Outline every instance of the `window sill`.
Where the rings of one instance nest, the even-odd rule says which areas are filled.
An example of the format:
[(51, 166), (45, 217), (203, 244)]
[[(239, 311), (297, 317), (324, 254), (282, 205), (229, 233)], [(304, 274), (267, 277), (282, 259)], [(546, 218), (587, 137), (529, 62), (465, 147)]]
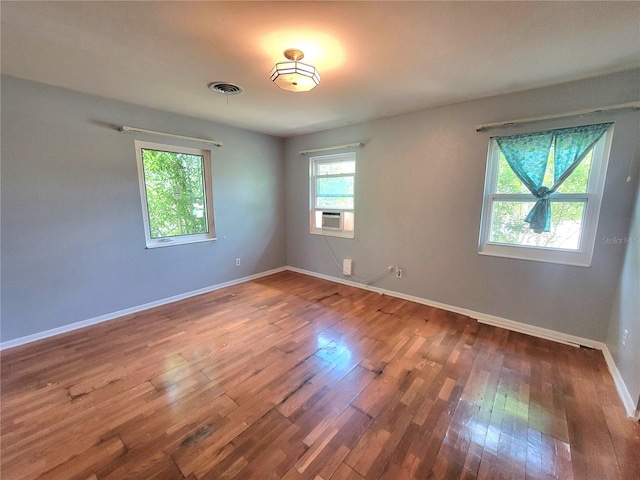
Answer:
[(355, 231), (348, 231), (340, 230), (342, 231), (322, 230), (318, 229), (316, 230), (311, 230), (310, 233), (314, 235), (328, 236), (349, 239), (353, 239), (355, 235)]
[(173, 246), (190, 244), (199, 243), (209, 242), (217, 240), (217, 237), (213, 237), (211, 238), (203, 238), (193, 239), (183, 240), (185, 239), (177, 240), (165, 241), (163, 242), (159, 241), (151, 243), (147, 243), (145, 249), (153, 249)]
[(481, 247), (478, 252), (480, 255), (493, 256), (522, 260), (558, 264), (570, 266), (587, 267), (591, 267), (591, 254), (583, 251), (570, 251), (554, 250), (542, 248), (533, 248), (514, 245), (512, 246), (487, 244)]

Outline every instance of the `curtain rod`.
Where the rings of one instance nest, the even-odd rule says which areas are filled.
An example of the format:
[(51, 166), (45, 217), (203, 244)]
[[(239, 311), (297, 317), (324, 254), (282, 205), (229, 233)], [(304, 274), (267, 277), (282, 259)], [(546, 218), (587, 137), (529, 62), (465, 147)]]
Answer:
[(118, 128), (119, 131), (124, 132), (137, 132), (170, 137), (191, 140), (205, 143), (212, 144), (220, 148), (223, 144), (220, 142), (208, 139), (169, 133), (127, 126), (123, 125)]
[(546, 120), (590, 114), (609, 111), (628, 109), (640, 109), (640, 102), (629, 102), (605, 107), (568, 112), (560, 114), (525, 118), (504, 122), (490, 123), (492, 124), (477, 125), (475, 128), (478, 133), (489, 129), (535, 122)]
[(325, 147), (305, 150), (302, 150), (298, 153), (301, 155), (306, 155), (310, 153), (313, 153), (333, 150), (351, 147), (363, 147), (365, 143), (359, 142), (354, 142), (356, 143), (345, 144)]

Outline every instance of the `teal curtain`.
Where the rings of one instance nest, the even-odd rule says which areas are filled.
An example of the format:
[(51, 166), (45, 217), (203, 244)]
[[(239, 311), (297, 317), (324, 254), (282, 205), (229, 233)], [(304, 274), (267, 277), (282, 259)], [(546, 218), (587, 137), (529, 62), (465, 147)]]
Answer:
[[(495, 140), (512, 170), (537, 200), (534, 206), (525, 219), (535, 233), (550, 232), (551, 214), (551, 205), (549, 196), (556, 191), (575, 169), (613, 123), (602, 124), (574, 127), (527, 134), (498, 137)], [(546, 170), (550, 152), (552, 145), (554, 149), (553, 161), (554, 167), (554, 182), (551, 188), (543, 185)]]

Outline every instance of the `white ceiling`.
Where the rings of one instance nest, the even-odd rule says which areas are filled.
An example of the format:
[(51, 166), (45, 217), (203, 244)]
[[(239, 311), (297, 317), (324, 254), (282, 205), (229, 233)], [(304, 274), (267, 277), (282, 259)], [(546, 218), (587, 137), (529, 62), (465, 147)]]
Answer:
[[(640, 67), (640, 2), (245, 2), (238, 1), (180, 2), (15, 2), (1, 1), (2, 73), (84, 92), (272, 134), (287, 136), (510, 92), (518, 91)], [(294, 93), (278, 89), (268, 78), (269, 71), (288, 47), (305, 50), (305, 61), (318, 67), (322, 84), (308, 93)], [(243, 95), (227, 97), (210, 91), (206, 86), (213, 81), (232, 82), (244, 88)]]

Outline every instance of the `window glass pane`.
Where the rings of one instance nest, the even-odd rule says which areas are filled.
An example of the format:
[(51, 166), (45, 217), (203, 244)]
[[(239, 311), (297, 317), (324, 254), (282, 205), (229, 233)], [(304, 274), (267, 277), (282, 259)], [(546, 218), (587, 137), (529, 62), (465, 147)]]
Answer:
[(355, 173), (355, 159), (350, 161), (328, 162), (316, 162), (316, 175), (327, 175), (344, 174)]
[(316, 178), (316, 208), (350, 209), (354, 209), (354, 177), (350, 176), (340, 177)]
[(542, 185), (543, 185), (549, 188), (553, 185), (554, 181), (554, 153), (555, 151), (554, 146), (552, 143), (547, 160), (547, 167), (545, 172), (544, 179)]
[[(572, 173), (557, 190), (558, 193), (586, 193), (589, 179), (593, 149), (592, 149)], [(501, 151), (499, 155), (498, 174), (495, 193), (530, 193), (525, 186), (517, 177), (506, 160)], [(543, 185), (551, 188), (554, 182), (554, 149), (552, 145), (550, 151), (549, 158), (544, 178)]]
[(586, 193), (587, 191), (591, 167), (593, 152), (593, 148), (572, 173), (557, 190), (558, 193)]
[(316, 196), (331, 197), (337, 196), (344, 197), (353, 196), (354, 188), (354, 176), (346, 176), (342, 177), (316, 178)]
[(316, 208), (335, 209), (340, 209), (353, 210), (354, 206), (354, 202), (353, 197), (322, 197), (318, 196), (316, 199)]
[(528, 189), (515, 174), (509, 165), (501, 151), (499, 157), (498, 174), (495, 193), (508, 193), (512, 194), (521, 193), (530, 193)]
[(489, 242), (494, 243), (543, 247), (574, 250), (578, 250), (580, 246), (580, 240), (584, 213), (586, 206), (586, 200), (571, 202), (552, 201), (551, 231), (538, 234), (533, 232), (524, 220), (535, 202), (528, 202), (508, 201), (495, 199), (492, 206), (492, 211)]
[(151, 238), (160, 238), (205, 233), (209, 232), (205, 205), (204, 169), (202, 156), (146, 149), (142, 149), (142, 156)]

